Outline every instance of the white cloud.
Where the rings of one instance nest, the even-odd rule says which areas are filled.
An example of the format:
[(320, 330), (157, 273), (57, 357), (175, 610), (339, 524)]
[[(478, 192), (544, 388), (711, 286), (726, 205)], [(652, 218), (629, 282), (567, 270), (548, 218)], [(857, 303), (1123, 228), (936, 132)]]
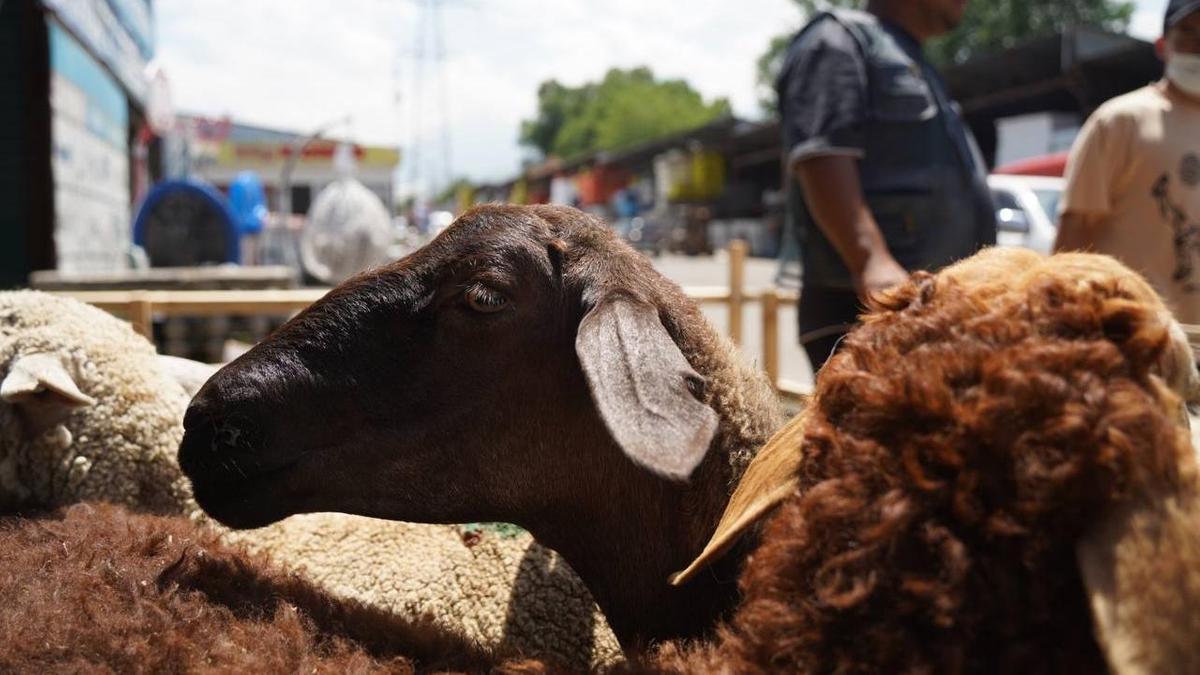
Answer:
[[(573, 85), (600, 77), (610, 67), (648, 65), (660, 76), (685, 78), (708, 98), (727, 96), (740, 116), (757, 115), (753, 63), (773, 35), (796, 28), (800, 17), (792, 0), (694, 0), (690, 3), (638, 0), (564, 0), (553, 4), (529, 0), (451, 0), (443, 3), (446, 53), (445, 72), (449, 114), (435, 121), (437, 90), (431, 77), (426, 77), (422, 138), (437, 139), (437, 121), (445, 121), (450, 128), (454, 171), (479, 179), (497, 179), (516, 172), (520, 153), (516, 140), (520, 119), (534, 115), (538, 83), (551, 77)], [(388, 0), (205, 0), (157, 0), (159, 55), (168, 69), (179, 109), (210, 114), (228, 113), (240, 120), (300, 131), (348, 114), (353, 116), (351, 134), (365, 142), (398, 145), (410, 140), (411, 100), (396, 101), (397, 88), (406, 100), (411, 97), (420, 2)], [(430, 152), (437, 143), (425, 143)]]
[[(572, 85), (599, 78), (609, 67), (648, 65), (660, 76), (685, 78), (708, 98), (728, 96), (737, 114), (752, 117), (758, 113), (753, 64), (772, 36), (799, 27), (799, 13), (791, 0), (692, 0), (686, 3), (661, 0), (563, 0), (550, 4), (539, 0), (442, 0), (447, 58), (444, 68), (449, 114), (438, 115), (436, 86), (427, 78), (422, 116), (423, 147), (435, 151), (439, 121), (450, 128), (453, 172), (486, 181), (515, 173), (521, 153), (516, 142), (520, 120), (535, 114), (537, 84), (551, 77)], [(421, 0), (157, 0), (159, 53), (169, 72), (179, 108), (211, 114), (229, 113), (240, 120), (303, 131), (348, 114), (354, 118), (349, 133), (365, 142), (403, 146), (411, 138), (413, 59)], [(1131, 33), (1147, 39), (1157, 37), (1165, 0), (1139, 0)]]

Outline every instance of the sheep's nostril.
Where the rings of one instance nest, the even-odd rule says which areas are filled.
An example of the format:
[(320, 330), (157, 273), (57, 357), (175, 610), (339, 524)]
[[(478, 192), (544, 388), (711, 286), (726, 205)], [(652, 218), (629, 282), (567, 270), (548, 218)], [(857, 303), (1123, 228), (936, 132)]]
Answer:
[(222, 482), (243, 480), (260, 473), (263, 468), (263, 460), (258, 451), (261, 447), (261, 430), (245, 416), (227, 414), (215, 418), (207, 414), (195, 414), (189, 421), (178, 454), (179, 463), (185, 474), (193, 480)]
[(249, 449), (248, 436), (237, 426), (230, 424), (227, 420), (216, 424), (211, 444), (213, 452), (218, 453), (232, 451), (236, 452), (242, 450)]
[(188, 413), (189, 418), (185, 420), (185, 432), (178, 453), (178, 460), (180, 467), (186, 475), (193, 479), (200, 475), (210, 474), (220, 463), (213, 448), (217, 430), (206, 416), (193, 415), (193, 411), (190, 407)]

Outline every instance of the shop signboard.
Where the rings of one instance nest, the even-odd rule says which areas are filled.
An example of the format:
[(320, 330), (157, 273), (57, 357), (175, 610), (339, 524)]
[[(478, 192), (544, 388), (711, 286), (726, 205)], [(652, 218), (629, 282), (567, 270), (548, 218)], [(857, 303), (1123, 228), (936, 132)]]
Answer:
[(42, 0), (44, 4), (71, 33), (115, 75), (133, 100), (140, 104), (144, 102), (147, 90), (145, 68), (154, 51), (152, 20), (149, 5), (143, 0)]
[(59, 270), (66, 272), (107, 271), (124, 268), (131, 238), (128, 139), (129, 112), (127, 99), (117, 82), (62, 26), (52, 19), (48, 25), (50, 46), (52, 165), (54, 181), (55, 230), (54, 235)]

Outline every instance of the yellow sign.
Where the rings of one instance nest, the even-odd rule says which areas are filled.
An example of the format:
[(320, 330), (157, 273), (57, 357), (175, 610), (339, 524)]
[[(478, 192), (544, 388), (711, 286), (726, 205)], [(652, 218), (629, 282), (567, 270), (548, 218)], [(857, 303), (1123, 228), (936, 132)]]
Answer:
[[(222, 167), (248, 168), (263, 167), (276, 167), (282, 165), (293, 152), (290, 144), (260, 142), (254, 143), (237, 143), (229, 141), (218, 142), (214, 156), (215, 165)], [(400, 163), (400, 153), (398, 149), (374, 146), (353, 145), (353, 150), (356, 162), (364, 168), (392, 168)], [(329, 141), (318, 141), (308, 145), (302, 152), (296, 165), (328, 165), (332, 163), (333, 155), (337, 144)]]

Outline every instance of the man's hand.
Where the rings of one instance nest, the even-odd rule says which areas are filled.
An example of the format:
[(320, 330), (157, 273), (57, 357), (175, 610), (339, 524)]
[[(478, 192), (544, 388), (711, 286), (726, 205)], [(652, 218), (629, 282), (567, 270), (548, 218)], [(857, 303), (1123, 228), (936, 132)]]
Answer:
[(869, 294), (906, 281), (909, 275), (892, 256), (864, 199), (857, 163), (854, 157), (831, 155), (803, 160), (794, 166), (794, 170), (805, 191), (805, 197), (815, 221), (837, 251), (851, 273), (858, 294), (864, 301)]
[(860, 298), (865, 301), (870, 294), (903, 283), (908, 280), (910, 275), (904, 268), (900, 266), (888, 251), (882, 250), (874, 253), (867, 258), (864, 266), (859, 274), (855, 275), (855, 282), (856, 290)]

